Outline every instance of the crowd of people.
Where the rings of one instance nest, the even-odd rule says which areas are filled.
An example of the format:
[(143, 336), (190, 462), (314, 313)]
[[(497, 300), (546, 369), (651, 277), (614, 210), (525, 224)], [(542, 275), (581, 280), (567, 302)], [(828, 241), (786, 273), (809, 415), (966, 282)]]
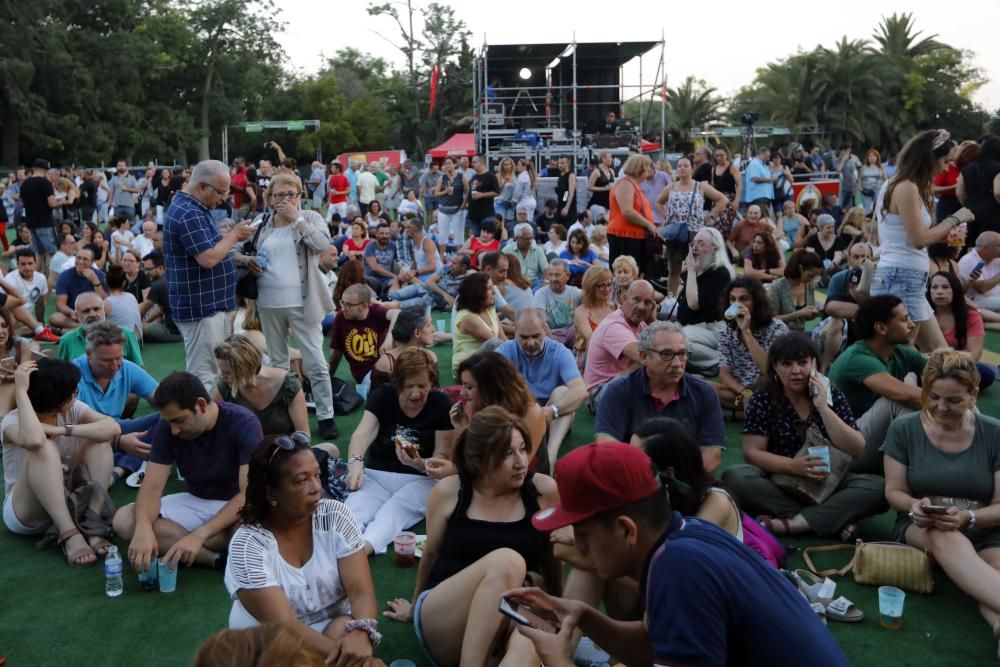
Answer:
[[(861, 620), (846, 598), (819, 604), (757, 553), (754, 540), (808, 534), (853, 544), (863, 519), (896, 510), (894, 540), (928, 550), (958, 587), (977, 601), (990, 628), (1000, 629), (1000, 486), (1000, 422), (975, 408), (997, 373), (984, 349), (985, 329), (1000, 329), (1000, 138), (956, 144), (943, 129), (917, 133), (888, 165), (873, 148), (860, 161), (844, 146), (831, 165), (814, 152), (762, 149), (741, 171), (725, 146), (701, 149), (671, 165), (634, 153), (617, 170), (608, 152), (578, 175), (567, 157), (550, 167), (557, 198), (539, 203), (531, 161), (446, 158), (439, 166), (315, 163), (305, 173), (275, 145), (280, 164), (206, 161), (176, 172), (149, 167), (139, 179), (121, 162), (110, 181), (100, 172), (54, 170), (42, 159), (4, 182), (5, 219), (14, 225), (9, 270), (0, 280), (0, 391), (6, 530), (58, 544), (72, 567), (95, 565), (118, 537), (136, 571), (197, 565), (224, 572), (232, 632), (211, 638), (196, 658), (263, 637), (339, 665), (379, 665), (380, 622), (409, 622), (431, 665), (570, 665), (595, 643), (611, 664), (847, 665), (845, 656), (822, 622)], [(412, 598), (392, 600), (380, 614), (368, 558), (382, 558), (398, 534), (423, 521), (427, 532)], [(797, 202), (786, 196), (795, 173), (839, 171), (841, 196)], [(165, 342), (183, 344), (185, 368), (157, 381), (143, 367), (143, 357)], [(364, 407), (359, 425), (340, 439), (335, 414), (354, 391)], [(594, 443), (564, 451), (579, 410), (594, 413)], [(742, 423), (742, 464), (723, 466), (727, 421)], [(105, 491), (116, 482), (139, 488), (133, 503), (114, 509)], [(71, 513), (64, 490), (87, 486), (87, 506)], [(795, 490), (806, 483), (830, 487), (808, 503)], [(824, 444), (841, 467), (811, 453), (808, 445)], [(165, 493), (174, 465), (186, 490)], [(450, 367), (439, 360), (433, 346), (450, 346)], [(343, 360), (351, 382), (334, 377)], [(134, 417), (143, 399), (152, 411)]]

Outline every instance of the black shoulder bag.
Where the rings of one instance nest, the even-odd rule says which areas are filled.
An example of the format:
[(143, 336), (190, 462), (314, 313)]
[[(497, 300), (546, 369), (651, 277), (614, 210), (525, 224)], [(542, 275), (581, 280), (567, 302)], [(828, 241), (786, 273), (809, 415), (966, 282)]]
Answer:
[[(256, 300), (258, 296), (257, 275), (248, 268), (240, 268), (237, 273), (236, 295), (245, 299)], [(251, 239), (244, 243), (242, 250), (242, 254), (251, 257), (255, 256), (257, 251), (256, 246), (257, 242), (262, 231), (269, 222), (271, 213), (269, 212), (264, 214), (261, 224), (258, 225)]]

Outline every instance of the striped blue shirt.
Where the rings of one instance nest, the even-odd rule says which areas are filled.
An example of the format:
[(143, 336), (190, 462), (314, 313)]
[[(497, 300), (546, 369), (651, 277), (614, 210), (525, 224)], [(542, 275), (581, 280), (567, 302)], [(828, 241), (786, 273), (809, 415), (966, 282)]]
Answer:
[(231, 258), (227, 257), (210, 269), (203, 268), (195, 259), (197, 255), (212, 248), (222, 240), (208, 209), (200, 202), (185, 192), (177, 192), (164, 218), (164, 254), (169, 303), (174, 321), (189, 322), (209, 317), (217, 312), (235, 310), (236, 268)]

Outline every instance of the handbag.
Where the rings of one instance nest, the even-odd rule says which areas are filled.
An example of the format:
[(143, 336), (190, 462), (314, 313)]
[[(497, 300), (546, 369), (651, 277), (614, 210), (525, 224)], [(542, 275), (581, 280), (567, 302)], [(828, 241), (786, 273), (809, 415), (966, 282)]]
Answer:
[(333, 406), (335, 415), (345, 415), (352, 412), (362, 405), (364, 400), (355, 388), (343, 380), (331, 374), (331, 381), (333, 397)]
[(807, 456), (809, 447), (827, 446), (830, 454), (830, 472), (824, 480), (817, 480), (781, 473), (771, 475), (770, 480), (781, 489), (800, 500), (810, 504), (820, 504), (832, 495), (847, 473), (852, 460), (850, 456), (833, 446), (823, 435), (815, 424), (810, 424), (802, 446), (793, 458), (802, 458)]
[[(845, 574), (853, 569), (855, 582), (863, 585), (882, 586), (893, 586), (911, 592), (928, 594), (933, 592), (934, 580), (931, 565), (931, 558), (927, 552), (904, 544), (893, 542), (876, 542), (866, 543), (859, 539), (855, 546), (847, 545), (831, 545), (806, 548), (803, 553), (803, 558), (810, 571), (821, 577)], [(850, 562), (842, 568), (836, 569), (818, 570), (812, 561), (811, 553), (853, 550), (854, 554)]]
[[(671, 223), (664, 226), (661, 232), (661, 235), (668, 245), (680, 245), (684, 246), (688, 245), (690, 240), (689, 227), (685, 221), (680, 223)], [(694, 213), (695, 194), (700, 191), (700, 183), (696, 182), (692, 190), (688, 214), (689, 221)]]
[[(257, 279), (259, 277), (247, 268), (241, 268), (237, 272), (236, 294), (245, 299), (252, 300), (256, 300), (258, 296)], [(256, 256), (256, 244), (263, 229), (269, 222), (271, 214), (269, 212), (264, 214), (261, 224), (258, 225), (251, 239), (244, 243), (242, 250), (242, 254), (249, 256)]]
[[(80, 463), (70, 467), (69, 471), (64, 474), (63, 480), (65, 501), (74, 525), (84, 537), (96, 536), (110, 538), (112, 531), (112, 520), (117, 508), (103, 485), (93, 480), (86, 464)], [(34, 546), (41, 549), (57, 542), (60, 531), (53, 523)], [(100, 510), (94, 511), (90, 506), (93, 496), (101, 497)]]

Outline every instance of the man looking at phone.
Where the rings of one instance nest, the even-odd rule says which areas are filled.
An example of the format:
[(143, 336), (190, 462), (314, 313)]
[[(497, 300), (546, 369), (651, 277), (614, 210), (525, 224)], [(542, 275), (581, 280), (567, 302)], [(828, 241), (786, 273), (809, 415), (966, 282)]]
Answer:
[(843, 392), (856, 418), (857, 427), (865, 437), (866, 451), (852, 463), (851, 472), (883, 474), (883, 457), (880, 449), (893, 419), (921, 408), (921, 390), (915, 380), (908, 380), (907, 376), (919, 378), (926, 364), (925, 356), (909, 346), (915, 325), (909, 318), (906, 307), (898, 297), (891, 295), (880, 295), (869, 298), (859, 306), (855, 320), (859, 339), (845, 350), (831, 365), (829, 376), (832, 383)]
[(230, 254), (236, 244), (249, 238), (253, 232), (248, 219), (238, 222), (224, 236), (220, 235), (210, 211), (224, 204), (229, 197), (230, 185), (229, 169), (221, 161), (207, 160), (197, 164), (183, 190), (176, 194), (164, 218), (164, 254), (170, 307), (174, 321), (183, 338), (187, 370), (200, 378), (208, 392), (214, 385), (219, 372), (213, 350), (233, 331), (228, 312), (236, 309), (236, 266)]
[(984, 231), (977, 237), (974, 248), (958, 262), (959, 270), (963, 283), (968, 283), (967, 295), (981, 308), (1000, 314), (1000, 233), (992, 231)]
[[(622, 442), (581, 446), (558, 461), (555, 470), (560, 502), (535, 514), (531, 522), (538, 530), (549, 531), (572, 525), (576, 547), (591, 559), (600, 578), (632, 577), (645, 597), (645, 618), (638, 621), (615, 621), (582, 602), (555, 598), (536, 588), (522, 588), (506, 592), (504, 598), (560, 619), (558, 634), (519, 624), (518, 631), (530, 639), (547, 667), (571, 667), (574, 632), (578, 629), (623, 663), (633, 665), (711, 665), (789, 667), (809, 664), (814, 667), (839, 667), (849, 665), (838, 644), (794, 586), (750, 549), (711, 523), (672, 512), (666, 489), (645, 452)], [(759, 641), (763, 635), (783, 638), (780, 642)]]

